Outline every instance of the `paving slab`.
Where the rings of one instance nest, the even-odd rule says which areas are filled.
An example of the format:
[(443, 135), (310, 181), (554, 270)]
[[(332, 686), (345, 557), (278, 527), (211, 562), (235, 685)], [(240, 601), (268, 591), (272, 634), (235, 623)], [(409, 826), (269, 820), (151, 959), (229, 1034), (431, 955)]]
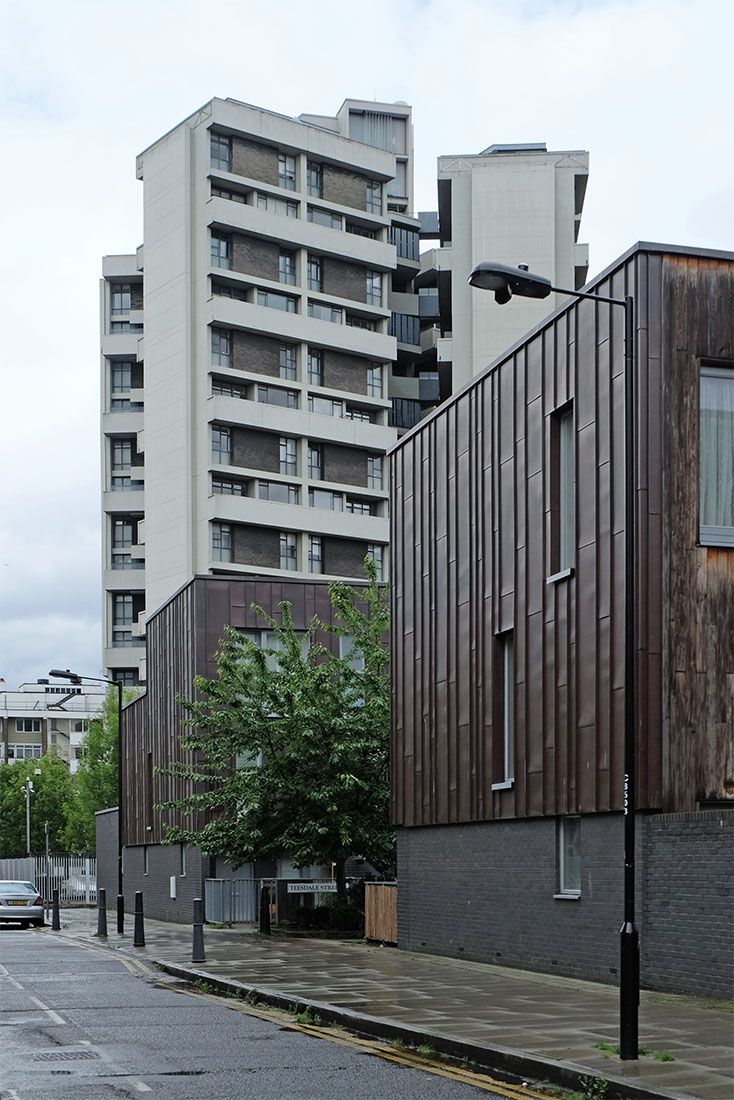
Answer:
[[(731, 1003), (650, 991), (640, 993), (639, 1044), (654, 1053), (626, 1062), (594, 1046), (597, 1042), (613, 1045), (618, 1041), (619, 995), (615, 987), (567, 978), (347, 941), (259, 936), (253, 926), (205, 930), (206, 963), (191, 963), (192, 928), (145, 919), (145, 948), (132, 948), (132, 917), (127, 917), (127, 933), (119, 936), (109, 920), (107, 944), (148, 958), (173, 973), (255, 993), (271, 1003), (308, 1005), (360, 1032), (430, 1042), (434, 1049), (471, 1058), (483, 1065), (572, 1088), (584, 1074), (605, 1077), (622, 1097), (659, 1097), (704, 1100), (734, 1100), (734, 1017)], [(96, 939), (96, 910), (62, 910), (62, 932), (47, 934)], [(658, 1060), (663, 1053), (673, 1060)]]

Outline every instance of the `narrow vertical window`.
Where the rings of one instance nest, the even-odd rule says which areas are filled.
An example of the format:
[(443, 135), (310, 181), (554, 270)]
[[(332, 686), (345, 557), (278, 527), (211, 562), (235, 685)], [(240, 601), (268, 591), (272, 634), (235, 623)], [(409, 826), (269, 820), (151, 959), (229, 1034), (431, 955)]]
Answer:
[(307, 261), (307, 275), (308, 289), (320, 292), (323, 292), (323, 269), (321, 257), (309, 253)]
[(284, 570), (293, 571), (297, 570), (297, 542), (295, 533), (280, 533), (280, 568)]
[(297, 441), (295, 437), (280, 437), (279, 444), (279, 472), (282, 474), (297, 474)]
[(309, 347), (308, 352), (308, 380), (309, 384), (319, 386), (323, 385), (323, 354), (321, 350)]
[(385, 578), (385, 566), (384, 553), (385, 547), (380, 544), (368, 544), (367, 549), (367, 557), (374, 561), (376, 568), (378, 581), (383, 581)]
[(309, 572), (315, 574), (323, 574), (322, 541), (321, 536), (309, 536), (308, 562), (309, 566)]
[(226, 269), (231, 269), (231, 239), (229, 235), (212, 231), (211, 236), (211, 266)]
[(383, 398), (383, 369), (381, 365), (376, 364), (369, 367), (367, 373), (367, 391), (369, 396)]
[(382, 306), (382, 277), (381, 273), (373, 271), (367, 271), (366, 276), (366, 303), (377, 306)]
[(367, 456), (367, 483), (369, 488), (378, 489), (383, 489), (383, 464), (381, 456)]
[(213, 328), (211, 330), (211, 346), (212, 364), (215, 365), (229, 367), (231, 362), (230, 357), (230, 334), (228, 330)]
[(494, 777), (493, 790), (511, 786), (514, 780), (515, 736), (515, 656), (513, 631), (507, 631), (497, 637), (497, 644), (494, 676), (495, 680), (494, 699), (495, 697), (492, 759)]
[(703, 364), (700, 373), (699, 466), (699, 540), (702, 545), (719, 546), (734, 546), (734, 368)]
[(282, 344), (279, 350), (279, 374), (282, 379), (296, 380), (296, 349), (295, 345), (287, 344)]
[(561, 894), (573, 897), (579, 897), (581, 888), (580, 817), (573, 816), (561, 818), (559, 824), (559, 885)]
[(212, 461), (216, 463), (227, 465), (231, 465), (231, 432), (228, 427), (212, 426)]
[(323, 480), (323, 456), (321, 446), (317, 444), (309, 445), (308, 452), (308, 477), (314, 480)]
[(323, 172), (322, 165), (317, 162), (309, 160), (307, 164), (307, 193), (311, 196), (320, 198), (323, 197)]
[(549, 580), (560, 579), (558, 575), (565, 576), (575, 567), (576, 531), (575, 512), (576, 506), (575, 430), (574, 425), (573, 405), (569, 404), (552, 414), (550, 422), (550, 512), (551, 518)]
[(214, 561), (233, 562), (232, 528), (230, 524), (218, 523), (212, 523), (212, 558)]
[(291, 285), (296, 285), (296, 256), (295, 251), (286, 249), (281, 249), (279, 255), (279, 282)]
[(225, 171), (231, 171), (231, 138), (215, 132), (210, 132), (210, 158), (211, 167)]
[(369, 179), (366, 183), (366, 209), (370, 212), (382, 214), (382, 187), (380, 183)]
[(286, 189), (292, 190), (296, 190), (296, 178), (295, 157), (290, 155), (279, 154), (279, 186)]

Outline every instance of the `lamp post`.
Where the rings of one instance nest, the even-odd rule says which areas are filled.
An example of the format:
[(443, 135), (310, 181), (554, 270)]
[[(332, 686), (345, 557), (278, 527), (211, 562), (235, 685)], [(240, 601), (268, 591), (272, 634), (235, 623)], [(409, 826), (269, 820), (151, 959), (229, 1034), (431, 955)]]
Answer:
[(117, 735), (118, 747), (118, 835), (117, 868), (118, 887), (117, 892), (117, 932), (121, 935), (124, 931), (123, 863), (123, 796), (122, 773), (122, 716), (123, 688), (122, 683), (110, 679), (83, 675), (66, 670), (51, 669), (49, 673), (50, 676), (69, 680), (73, 684), (81, 684), (83, 680), (109, 684), (116, 687), (118, 695), (118, 731)]
[(625, 607), (624, 682), (624, 777), (623, 800), (624, 824), (624, 918), (620, 934), (620, 1058), (624, 1060), (638, 1059), (639, 941), (635, 920), (635, 779), (636, 755), (635, 562), (635, 507), (636, 461), (634, 400), (635, 394), (634, 299), (628, 295), (622, 299), (552, 286), (549, 279), (529, 272), (525, 264), (517, 268), (493, 262), (481, 262), (474, 267), (467, 280), (471, 286), (494, 292), (497, 303), (503, 306), (515, 296), (543, 299), (553, 292), (623, 307), (625, 314), (624, 352), (625, 356), (625, 449)]
[(26, 829), (27, 855), (31, 856), (31, 841), (30, 818), (30, 796), (34, 791), (33, 782), (27, 774), (26, 783), (21, 788), (21, 793), (25, 796), (26, 806)]

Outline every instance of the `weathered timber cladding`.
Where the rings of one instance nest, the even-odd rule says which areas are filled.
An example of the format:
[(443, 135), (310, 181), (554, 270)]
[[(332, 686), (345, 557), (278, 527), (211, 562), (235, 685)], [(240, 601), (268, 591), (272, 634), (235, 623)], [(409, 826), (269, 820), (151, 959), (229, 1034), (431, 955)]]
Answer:
[[(194, 578), (147, 621), (147, 691), (124, 709), (122, 729), (123, 751), (123, 841), (126, 846), (161, 844), (165, 824), (174, 822), (172, 813), (154, 810), (153, 805), (183, 797), (187, 785), (155, 770), (174, 761), (191, 761), (180, 745), (182, 710), (176, 698), (194, 696), (194, 676), (217, 677), (216, 654), (227, 624), (240, 629), (263, 629), (263, 622), (251, 608), (253, 602), (279, 618), (279, 602), (289, 601), (296, 629), (306, 629), (315, 615), (325, 623), (334, 622), (327, 581), (283, 581), (257, 577), (251, 578), (202, 576)], [(338, 635), (328, 634), (319, 640), (333, 650), (338, 652)], [(186, 824), (200, 828), (204, 819), (188, 820)]]
[[(624, 384), (623, 309), (589, 301), (572, 301), (401, 442), (392, 455), (392, 527), (393, 813), (398, 825), (420, 825), (621, 809), (622, 805), (624, 608)], [(684, 262), (657, 246), (639, 246), (599, 279), (599, 294), (635, 297), (638, 374), (636, 405), (638, 468), (636, 490), (637, 527), (638, 807), (690, 809), (700, 791), (720, 788), (724, 777), (707, 775), (705, 759), (722, 764), (721, 743), (731, 732), (734, 551), (702, 551), (671, 499), (685, 479), (697, 499), (697, 421), (677, 407), (669, 390), (682, 356), (696, 401), (698, 357), (726, 355), (732, 341), (732, 257), (689, 256)], [(553, 413), (573, 401), (576, 480), (574, 571), (553, 583), (552, 536), (557, 504), (551, 455)], [(515, 728), (514, 783), (493, 791), (504, 749), (497, 635), (513, 630), (515, 655)], [(680, 679), (681, 660), (693, 681), (697, 668), (709, 670), (696, 687)], [(696, 738), (680, 719), (693, 708)], [(693, 305), (700, 295), (708, 295), (708, 310)], [(681, 331), (681, 311), (696, 334)], [(682, 648), (678, 655), (670, 645), (674, 632)], [(682, 277), (687, 289), (670, 289)]]

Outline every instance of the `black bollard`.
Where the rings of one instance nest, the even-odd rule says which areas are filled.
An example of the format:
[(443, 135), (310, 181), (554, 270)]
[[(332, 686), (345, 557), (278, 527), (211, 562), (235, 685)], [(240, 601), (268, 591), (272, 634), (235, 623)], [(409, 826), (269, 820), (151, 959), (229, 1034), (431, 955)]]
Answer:
[(56, 931), (60, 930), (59, 889), (54, 887), (52, 895), (52, 930)]
[(142, 891), (135, 891), (135, 898), (134, 923), (134, 931), (133, 946), (137, 946), (141, 947), (145, 946), (143, 903), (143, 895)]
[(118, 934), (124, 934), (124, 899), (123, 895), (117, 895), (117, 930)]
[(193, 935), (192, 962), (197, 963), (206, 961), (205, 956), (203, 929), (203, 900), (197, 897), (193, 902)]
[(266, 886), (261, 888), (260, 905), (260, 933), (264, 935), (271, 935), (270, 909), (270, 888)]
[(107, 922), (106, 899), (106, 889), (101, 887), (98, 891), (98, 911), (97, 936), (102, 937), (107, 937)]

